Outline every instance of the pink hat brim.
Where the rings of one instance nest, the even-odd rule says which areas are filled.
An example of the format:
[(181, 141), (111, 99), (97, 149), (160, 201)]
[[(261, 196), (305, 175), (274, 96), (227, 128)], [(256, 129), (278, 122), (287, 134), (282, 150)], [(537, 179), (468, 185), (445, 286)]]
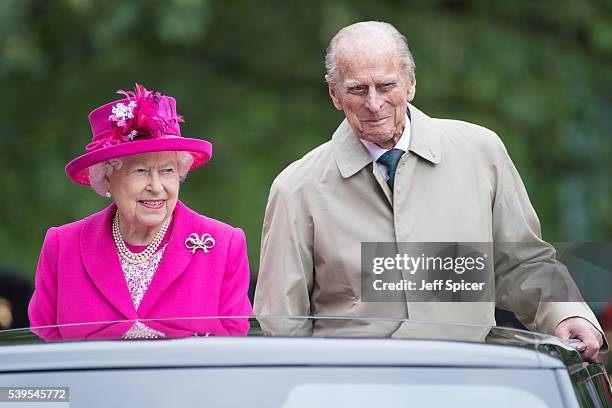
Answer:
[(212, 145), (208, 142), (204, 140), (181, 137), (166, 137), (157, 139), (138, 140), (120, 144), (87, 153), (74, 159), (67, 164), (65, 168), (66, 174), (75, 182), (85, 185), (90, 185), (89, 176), (89, 170), (90, 166), (112, 159), (127, 156), (151, 152), (170, 151), (184, 151), (190, 153), (193, 157), (193, 163), (191, 166), (190, 171), (202, 166), (210, 160), (212, 153)]

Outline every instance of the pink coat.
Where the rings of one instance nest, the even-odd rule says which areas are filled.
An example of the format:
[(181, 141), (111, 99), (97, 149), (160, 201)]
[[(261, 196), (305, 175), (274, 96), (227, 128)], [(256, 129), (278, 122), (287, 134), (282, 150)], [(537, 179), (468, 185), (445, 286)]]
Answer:
[[(82, 220), (48, 230), (42, 248), (36, 273), (35, 291), (29, 305), (29, 317), (32, 326), (41, 326), (87, 322), (104, 322), (122, 320), (207, 316), (247, 316), (253, 313), (248, 297), (249, 273), (245, 236), (242, 230), (198, 214), (178, 201), (175, 208), (172, 232), (161, 262), (137, 311), (133, 305), (111, 234), (111, 221), (116, 208), (115, 204)], [(146, 324), (167, 334), (171, 327), (171, 335), (210, 332), (219, 335), (245, 335), (249, 328), (248, 319), (186, 321), (180, 324), (173, 322)], [(131, 322), (85, 326), (69, 326), (35, 331), (46, 340), (64, 339), (107, 338), (119, 337), (131, 327)], [(185, 245), (185, 240), (193, 233), (201, 235), (208, 232), (215, 240), (215, 246), (206, 253), (200, 248), (193, 254)]]

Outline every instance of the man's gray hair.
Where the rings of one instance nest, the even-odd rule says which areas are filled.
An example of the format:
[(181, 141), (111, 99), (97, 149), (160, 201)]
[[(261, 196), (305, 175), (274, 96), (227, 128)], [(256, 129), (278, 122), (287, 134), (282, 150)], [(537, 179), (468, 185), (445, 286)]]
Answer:
[(329, 82), (334, 85), (338, 83), (339, 79), (339, 70), (337, 64), (337, 58), (336, 54), (338, 45), (343, 39), (360, 36), (365, 36), (384, 35), (394, 42), (399, 52), (400, 63), (406, 75), (410, 80), (414, 80), (415, 76), (415, 64), (406, 39), (394, 26), (385, 22), (367, 21), (353, 24), (343, 28), (332, 38), (326, 52), (325, 59), (325, 67)]
[[(111, 176), (113, 171), (121, 168), (123, 164), (123, 160), (120, 158), (116, 158), (91, 166), (89, 169), (89, 178), (92, 189), (101, 196), (105, 197), (108, 190), (108, 184), (106, 180)], [(182, 151), (177, 151), (177, 158), (179, 178), (180, 182), (184, 182), (193, 162), (193, 157), (190, 153)]]

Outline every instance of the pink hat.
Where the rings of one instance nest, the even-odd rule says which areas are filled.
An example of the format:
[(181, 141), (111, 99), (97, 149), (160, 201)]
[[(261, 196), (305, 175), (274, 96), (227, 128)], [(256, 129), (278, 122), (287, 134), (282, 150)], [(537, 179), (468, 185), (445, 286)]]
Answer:
[(212, 153), (212, 146), (208, 141), (181, 137), (179, 123), (184, 121), (176, 112), (176, 103), (174, 98), (146, 90), (143, 86), (136, 84), (135, 92), (116, 91), (127, 98), (106, 104), (90, 112), (89, 119), (93, 135), (92, 141), (84, 148), (89, 152), (70, 161), (65, 168), (66, 174), (73, 180), (81, 184), (90, 185), (89, 176), (90, 166), (115, 158), (149, 152), (170, 151), (184, 151), (192, 154), (193, 160), (190, 170), (197, 168), (209, 161)]

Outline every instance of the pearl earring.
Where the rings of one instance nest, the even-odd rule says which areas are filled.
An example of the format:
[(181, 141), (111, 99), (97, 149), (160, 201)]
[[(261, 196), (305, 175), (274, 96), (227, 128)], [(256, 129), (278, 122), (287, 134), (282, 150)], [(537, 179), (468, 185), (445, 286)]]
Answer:
[(109, 192), (108, 190), (105, 194), (105, 197), (110, 198), (111, 196), (110, 190)]

